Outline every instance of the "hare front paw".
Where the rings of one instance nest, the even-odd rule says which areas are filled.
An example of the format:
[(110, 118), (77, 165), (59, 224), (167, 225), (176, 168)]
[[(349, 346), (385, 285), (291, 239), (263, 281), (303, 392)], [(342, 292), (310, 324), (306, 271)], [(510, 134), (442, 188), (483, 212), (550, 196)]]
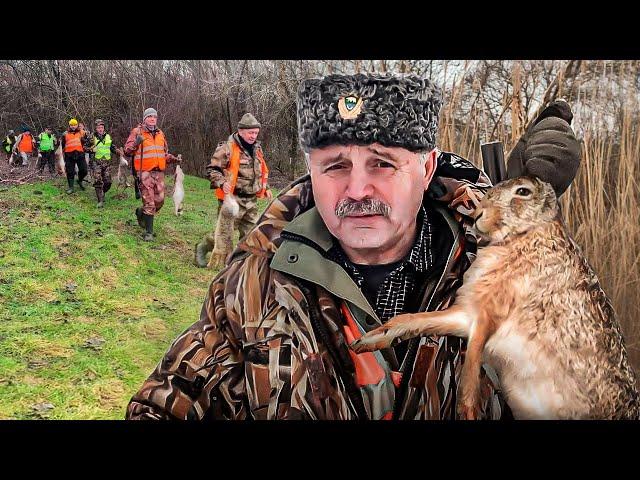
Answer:
[(367, 333), (357, 340), (350, 344), (350, 347), (354, 352), (359, 353), (374, 351), (391, 346), (394, 337), (388, 334), (389, 328), (388, 326), (381, 326)]

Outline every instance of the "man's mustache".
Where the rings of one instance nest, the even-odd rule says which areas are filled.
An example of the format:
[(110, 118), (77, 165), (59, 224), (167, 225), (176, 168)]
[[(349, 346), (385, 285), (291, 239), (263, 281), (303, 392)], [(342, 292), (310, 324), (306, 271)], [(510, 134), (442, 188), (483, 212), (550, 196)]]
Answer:
[(359, 201), (354, 201), (347, 199), (340, 200), (335, 209), (335, 215), (339, 218), (355, 215), (381, 215), (385, 217), (389, 216), (391, 209), (391, 207), (382, 201), (374, 198), (369, 198)]

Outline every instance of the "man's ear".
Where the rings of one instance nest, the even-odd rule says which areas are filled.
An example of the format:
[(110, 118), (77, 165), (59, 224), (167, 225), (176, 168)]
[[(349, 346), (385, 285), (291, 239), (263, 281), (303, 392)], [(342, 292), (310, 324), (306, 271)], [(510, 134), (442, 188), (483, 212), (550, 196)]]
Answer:
[(434, 176), (437, 164), (437, 151), (435, 148), (427, 154), (427, 158), (424, 165), (425, 172), (424, 179), (424, 189), (426, 190)]

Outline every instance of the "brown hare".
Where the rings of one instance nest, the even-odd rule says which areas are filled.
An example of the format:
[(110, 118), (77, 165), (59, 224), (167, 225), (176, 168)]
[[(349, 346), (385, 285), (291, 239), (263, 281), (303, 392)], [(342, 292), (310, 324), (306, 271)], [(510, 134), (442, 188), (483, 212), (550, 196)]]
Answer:
[(227, 257), (231, 252), (233, 248), (233, 237), (235, 225), (235, 221), (239, 214), (240, 207), (234, 195), (232, 194), (226, 194), (219, 212), (214, 235), (214, 246), (208, 263), (207, 268), (213, 269), (222, 268), (224, 265)]
[(172, 197), (174, 205), (174, 212), (177, 217), (183, 214), (183, 210), (182, 205), (184, 198), (185, 193), (184, 190), (184, 174), (180, 165), (176, 165), (175, 170), (175, 176), (174, 189)]
[(66, 176), (64, 157), (62, 146), (61, 142), (56, 150), (55, 155), (55, 166), (57, 174), (61, 176)]
[(469, 339), (460, 381), (458, 412), (462, 418), (473, 419), (478, 417), (480, 371), (483, 360), (496, 370), (507, 402), (516, 419), (637, 419), (640, 415), (640, 402), (634, 373), (629, 364), (623, 338), (614, 311), (595, 274), (567, 230), (560, 216), (555, 193), (550, 185), (532, 177), (519, 177), (499, 184), (487, 193), (476, 212), (476, 232), (488, 245), (479, 249), (476, 259), (466, 273), (454, 304), (444, 311), (400, 315), (351, 344), (357, 353), (388, 347), (398, 341), (421, 335), (453, 335)]
[(119, 156), (119, 160), (116, 178), (118, 186), (125, 190), (126, 188), (131, 186), (128, 181), (128, 172), (127, 174), (129, 164), (128, 160), (125, 158), (123, 148), (116, 148), (116, 151)]

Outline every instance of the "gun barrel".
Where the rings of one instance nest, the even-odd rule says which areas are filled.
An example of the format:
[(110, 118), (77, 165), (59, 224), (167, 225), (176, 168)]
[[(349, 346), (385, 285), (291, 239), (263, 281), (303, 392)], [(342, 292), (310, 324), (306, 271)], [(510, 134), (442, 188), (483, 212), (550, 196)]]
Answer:
[(483, 169), (490, 179), (493, 185), (495, 185), (506, 178), (506, 169), (504, 157), (504, 148), (502, 142), (497, 141), (481, 144), (481, 151), (483, 163)]

